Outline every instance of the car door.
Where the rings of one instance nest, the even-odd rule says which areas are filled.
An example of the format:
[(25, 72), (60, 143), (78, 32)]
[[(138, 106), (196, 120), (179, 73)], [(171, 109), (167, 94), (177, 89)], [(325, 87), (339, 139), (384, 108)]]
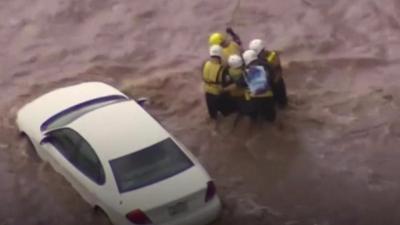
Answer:
[(86, 141), (82, 138), (78, 145), (76, 159), (75, 164), (75, 168), (74, 172), (81, 182), (81, 183), (84, 188), (84, 193), (92, 198), (89, 202), (93, 205), (97, 204), (99, 200), (97, 193), (100, 193), (102, 189), (104, 189), (105, 180), (105, 176), (104, 169), (96, 153)]
[(104, 172), (99, 161), (97, 156), (94, 151), (87, 142), (76, 132), (69, 128), (57, 129), (46, 134), (46, 138), (42, 142), (43, 147), (48, 151), (49, 160), (53, 167), (65, 177), (86, 201), (92, 205), (95, 205), (97, 201), (96, 191), (104, 182)]
[(61, 174), (72, 184), (74, 180), (71, 173), (68, 170), (68, 166), (75, 157), (76, 153), (76, 149), (73, 143), (68, 136), (68, 134), (62, 130), (56, 130), (51, 132), (47, 133), (40, 143), (42, 150), (46, 152), (48, 162), (50, 163), (55, 170)]

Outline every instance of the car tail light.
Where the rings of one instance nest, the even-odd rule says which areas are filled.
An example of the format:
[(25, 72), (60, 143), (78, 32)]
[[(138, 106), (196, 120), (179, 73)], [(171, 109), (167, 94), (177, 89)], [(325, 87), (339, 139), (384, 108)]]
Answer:
[(207, 184), (207, 189), (205, 199), (206, 203), (207, 202), (212, 199), (215, 195), (216, 193), (216, 189), (215, 185), (213, 181), (209, 181)]
[(130, 221), (135, 224), (143, 225), (152, 224), (152, 221), (147, 217), (145, 213), (144, 213), (139, 209), (137, 209), (127, 214), (126, 216), (128, 219)]

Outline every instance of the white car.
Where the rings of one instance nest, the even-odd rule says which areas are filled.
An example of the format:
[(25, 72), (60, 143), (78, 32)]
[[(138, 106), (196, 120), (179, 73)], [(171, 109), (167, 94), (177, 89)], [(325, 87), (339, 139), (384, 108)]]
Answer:
[(210, 223), (219, 215), (221, 205), (213, 182), (205, 170), (191, 153), (171, 135), (135, 101), (109, 85), (98, 82), (88, 82), (58, 89), (44, 95), (29, 103), (19, 110), (17, 117), (17, 125), (21, 133), (29, 138), (41, 159), (50, 163), (56, 171), (62, 174), (88, 203), (97, 209), (101, 209), (114, 225), (150, 224), (171, 225), (202, 225)]

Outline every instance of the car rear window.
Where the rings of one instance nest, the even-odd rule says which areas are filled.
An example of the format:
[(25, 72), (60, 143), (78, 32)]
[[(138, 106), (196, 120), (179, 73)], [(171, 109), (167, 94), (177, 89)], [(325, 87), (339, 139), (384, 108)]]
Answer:
[(158, 143), (136, 152), (110, 161), (110, 164), (120, 193), (130, 191), (136, 189), (158, 182), (182, 172), (193, 166), (193, 162), (185, 155), (172, 139), (168, 138)]

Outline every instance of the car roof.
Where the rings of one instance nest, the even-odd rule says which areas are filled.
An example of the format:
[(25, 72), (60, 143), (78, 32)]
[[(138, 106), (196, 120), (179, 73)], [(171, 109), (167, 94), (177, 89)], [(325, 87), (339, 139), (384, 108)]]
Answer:
[(126, 101), (106, 106), (93, 111), (86, 114), (77, 119), (67, 126), (78, 132), (81, 136), (85, 138), (96, 152), (102, 161), (108, 161), (138, 151), (163, 140), (170, 136), (168, 132), (152, 117), (140, 106), (134, 100)]

